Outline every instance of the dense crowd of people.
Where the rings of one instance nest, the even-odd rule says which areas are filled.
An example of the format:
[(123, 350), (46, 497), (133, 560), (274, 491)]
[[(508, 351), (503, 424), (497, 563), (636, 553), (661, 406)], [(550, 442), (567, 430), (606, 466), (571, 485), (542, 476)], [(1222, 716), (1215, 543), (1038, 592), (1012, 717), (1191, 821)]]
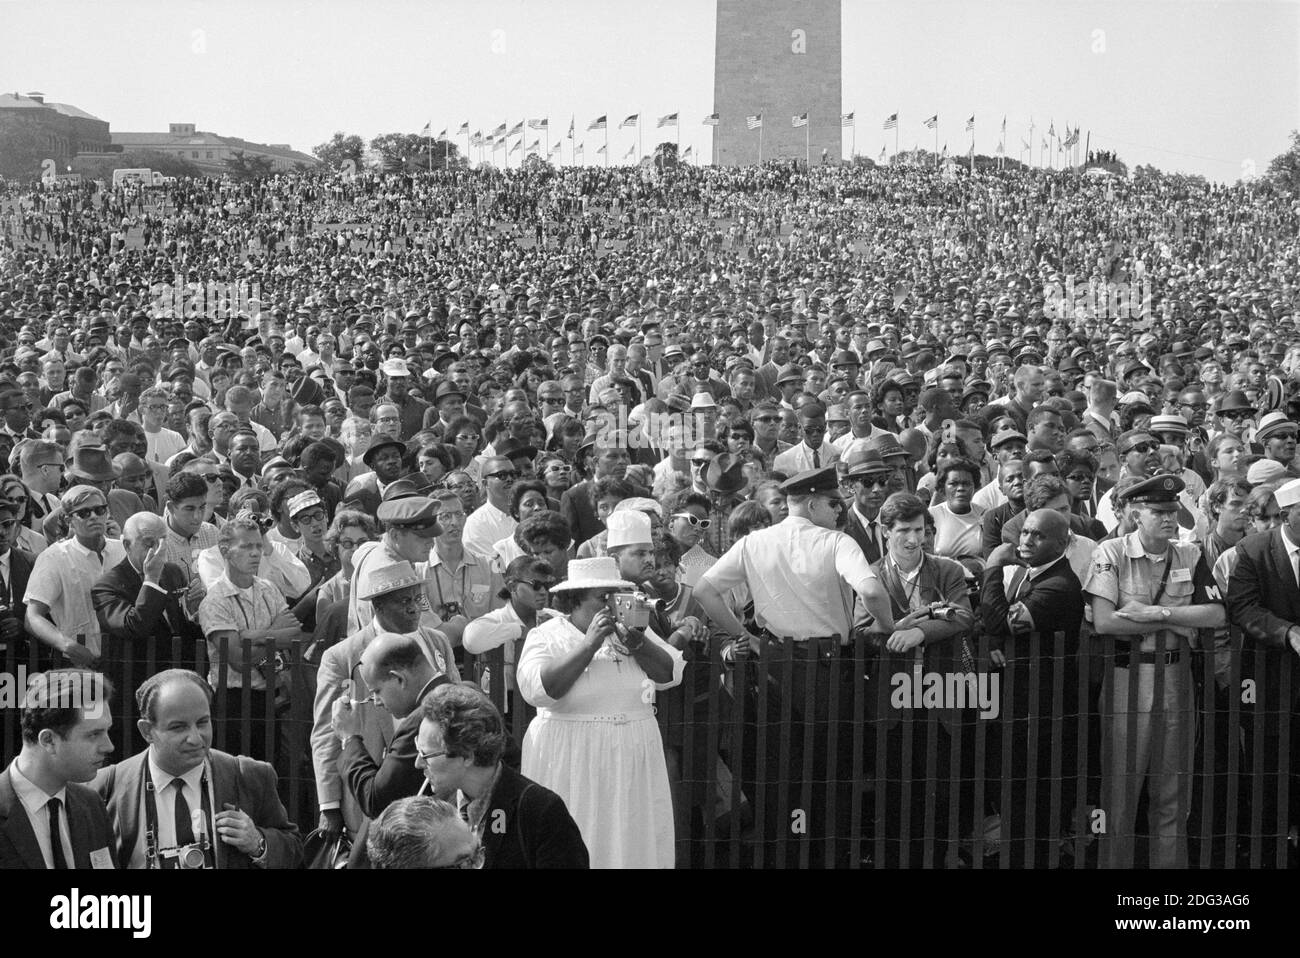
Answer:
[[(296, 867), (306, 832), (346, 846), (351, 867), (674, 867), (727, 791), (768, 814), (736, 828), (748, 848), (786, 846), (791, 809), (808, 816), (801, 861), (834, 867), (886, 836), (883, 865), (971, 865), (970, 835), (1000, 833), (1015, 863), (1048, 867), (1086, 843), (1101, 866), (1187, 867), (1197, 758), (1206, 712), (1240, 719), (1241, 778), (1254, 776), (1265, 865), (1296, 844), (1300, 607), (1300, 335), (1300, 201), (1255, 185), (1211, 186), (1174, 178), (783, 165), (740, 168), (454, 170), (424, 174), (296, 174), (249, 181), (183, 180), (158, 188), (0, 184), (0, 602), (0, 644), (38, 668), (22, 716), (22, 747), (0, 779), (0, 813), (31, 827), (0, 834), (0, 867), (82, 867), (101, 850), (119, 867)], [(890, 688), (912, 674), (999, 678), (982, 808), (968, 792), (979, 715), (948, 702), (937, 726)], [(133, 701), (146, 748), (113, 765), (110, 709)], [(316, 822), (291, 822), (281, 786), (310, 762)], [(281, 733), (294, 704), (314, 716), (308, 744)], [(100, 677), (97, 711), (64, 701), (89, 676)], [(167, 656), (204, 646), (206, 677)], [(219, 726), (240, 755), (212, 747)], [(719, 660), (724, 688), (705, 688)]]

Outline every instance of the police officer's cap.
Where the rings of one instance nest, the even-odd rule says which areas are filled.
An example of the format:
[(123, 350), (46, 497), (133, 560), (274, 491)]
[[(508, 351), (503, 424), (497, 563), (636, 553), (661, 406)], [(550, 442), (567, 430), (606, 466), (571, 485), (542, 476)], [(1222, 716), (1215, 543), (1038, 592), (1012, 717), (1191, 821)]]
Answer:
[(1140, 505), (1161, 509), (1177, 509), (1179, 495), (1185, 488), (1185, 482), (1176, 475), (1161, 473), (1139, 482), (1128, 488), (1124, 494), (1124, 500), (1131, 505)]
[(787, 496), (827, 494), (839, 495), (839, 480), (835, 466), (831, 465), (822, 468), (804, 471), (781, 484), (780, 491)]
[[(437, 530), (437, 515), (439, 508), (439, 501), (423, 496), (404, 497), (381, 502), (376, 511), (377, 518), (388, 525), (405, 526), (431, 526)], [(435, 536), (441, 531), (435, 531)]]

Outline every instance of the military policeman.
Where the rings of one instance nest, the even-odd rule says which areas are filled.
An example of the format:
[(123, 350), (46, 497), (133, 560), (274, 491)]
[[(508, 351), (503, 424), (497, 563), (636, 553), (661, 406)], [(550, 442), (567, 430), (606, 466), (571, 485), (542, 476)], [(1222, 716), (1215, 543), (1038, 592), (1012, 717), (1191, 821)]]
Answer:
[(1195, 702), (1190, 655), (1199, 629), (1222, 627), (1226, 621), (1224, 605), (1198, 544), (1178, 541), (1178, 509), (1185, 482), (1171, 474), (1157, 474), (1126, 488), (1122, 502), (1136, 531), (1098, 545), (1084, 587), (1091, 605), (1094, 629), (1099, 636), (1115, 638), (1114, 665), (1104, 677), (1102, 695), (1102, 809), (1106, 816), (1101, 866), (1130, 869), (1134, 858), (1134, 820), (1144, 782), (1148, 790), (1151, 868), (1181, 868), (1187, 866), (1186, 821), (1190, 807), (1195, 733)]
[[(753, 532), (737, 541), (700, 579), (695, 595), (712, 622), (734, 640), (724, 652), (744, 656), (750, 652), (762, 652), (771, 665), (772, 689), (783, 689), (788, 674), (792, 692), (789, 765), (794, 781), (784, 808), (769, 802), (768, 824), (786, 828), (795, 809), (803, 809), (812, 856), (821, 856), (830, 824), (825, 819), (825, 783), (832, 779), (837, 783), (836, 832), (843, 836), (851, 807), (852, 732), (846, 723), (852, 717), (854, 672), (849, 637), (859, 599), (888, 633), (893, 631), (893, 616), (888, 596), (855, 540), (835, 528), (844, 503), (834, 465), (800, 473), (780, 486), (788, 501), (789, 517), (774, 526)], [(754, 603), (754, 629), (738, 621), (724, 597), (739, 586), (747, 586)], [(806, 724), (813, 724), (811, 804), (803, 805), (802, 750)], [(828, 768), (827, 741), (831, 723), (837, 723), (835, 768)], [(776, 694), (769, 694), (768, 728), (778, 728), (780, 712)], [(837, 716), (829, 713), (831, 682), (840, 683)], [(781, 736), (768, 734), (769, 746)], [(810, 700), (807, 696), (808, 681), (814, 690)]]

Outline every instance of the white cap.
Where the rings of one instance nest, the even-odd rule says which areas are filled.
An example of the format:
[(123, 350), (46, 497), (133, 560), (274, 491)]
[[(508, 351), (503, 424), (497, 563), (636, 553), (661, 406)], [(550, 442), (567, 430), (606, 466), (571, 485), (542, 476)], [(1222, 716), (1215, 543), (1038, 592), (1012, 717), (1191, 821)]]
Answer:
[(716, 403), (712, 394), (707, 391), (702, 391), (694, 394), (691, 404), (691, 409), (697, 409), (716, 408)]
[(1277, 489), (1274, 496), (1279, 508), (1286, 508), (1300, 503), (1300, 479), (1293, 479)]
[(390, 378), (397, 377), (410, 377), (410, 372), (404, 359), (394, 357), (386, 360), (382, 364), (381, 369), (385, 376)]
[(606, 520), (606, 526), (608, 534), (606, 548), (611, 549), (631, 545), (652, 545), (651, 522), (647, 514), (636, 510), (618, 510), (610, 513)]

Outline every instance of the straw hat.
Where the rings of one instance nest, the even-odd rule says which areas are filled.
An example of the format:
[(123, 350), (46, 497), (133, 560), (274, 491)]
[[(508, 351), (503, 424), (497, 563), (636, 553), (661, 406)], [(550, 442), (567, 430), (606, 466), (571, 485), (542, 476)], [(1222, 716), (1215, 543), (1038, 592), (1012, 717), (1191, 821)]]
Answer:
[(634, 589), (636, 585), (620, 578), (616, 560), (608, 556), (588, 559), (574, 559), (569, 562), (567, 567), (568, 579), (552, 587), (552, 592), (602, 588), (615, 589)]

